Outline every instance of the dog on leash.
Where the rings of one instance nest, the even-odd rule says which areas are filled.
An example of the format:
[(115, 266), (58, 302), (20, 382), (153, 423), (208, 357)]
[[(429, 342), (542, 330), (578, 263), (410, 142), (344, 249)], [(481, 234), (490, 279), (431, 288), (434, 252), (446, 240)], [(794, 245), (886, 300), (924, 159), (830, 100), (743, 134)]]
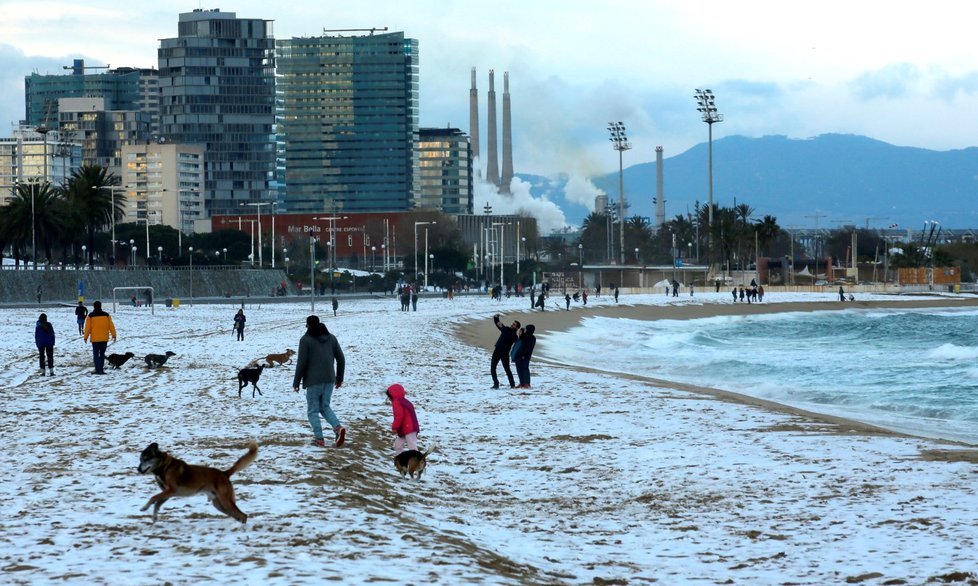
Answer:
[(268, 354), (265, 358), (268, 367), (274, 367), (276, 363), (279, 365), (283, 365), (291, 360), (293, 355), (295, 354), (295, 351), (291, 349), (287, 349), (284, 353), (278, 354)]
[(165, 355), (157, 354), (147, 354), (144, 359), (147, 367), (152, 368), (158, 368), (164, 365), (170, 357), (176, 355), (171, 351), (167, 351)]
[(141, 452), (138, 470), (141, 474), (152, 473), (162, 492), (151, 497), (140, 511), (144, 511), (153, 506), (153, 523), (156, 522), (160, 507), (172, 497), (190, 496), (204, 492), (218, 511), (233, 518), (242, 523), (246, 522), (248, 516), (237, 507), (233, 487), (229, 479), (232, 475), (253, 463), (257, 456), (258, 446), (253, 440), (248, 447), (248, 451), (235, 462), (228, 470), (224, 471), (205, 466), (191, 465), (160, 450), (157, 443), (152, 443)]
[(128, 352), (124, 354), (113, 353), (106, 356), (106, 360), (110, 363), (113, 369), (119, 369), (123, 365), (130, 359), (134, 357), (134, 355), (132, 352)]
[(267, 367), (263, 364), (253, 367), (247, 367), (239, 370), (237, 377), (239, 385), (238, 396), (240, 399), (241, 395), (242, 389), (250, 383), (253, 387), (253, 397), (254, 399), (256, 390), (260, 396), (262, 393), (257, 384), (264, 368)]
[(394, 461), (396, 469), (403, 477), (409, 474), (413, 480), (416, 473), (419, 480), (426, 467), (426, 458), (434, 449), (430, 448), (425, 452), (421, 452), (417, 450), (405, 450), (395, 456)]

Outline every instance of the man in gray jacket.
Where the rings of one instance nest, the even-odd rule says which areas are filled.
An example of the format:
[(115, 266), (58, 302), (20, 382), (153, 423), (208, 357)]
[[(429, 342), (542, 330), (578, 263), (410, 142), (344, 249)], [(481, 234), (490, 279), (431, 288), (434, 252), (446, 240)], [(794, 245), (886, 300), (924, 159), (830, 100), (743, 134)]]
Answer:
[(311, 315), (306, 320), (307, 330), (300, 340), (293, 385), (294, 391), (298, 392), (300, 385), (306, 389), (307, 407), (307, 415), (314, 434), (313, 445), (325, 446), (320, 418), (320, 413), (331, 426), (335, 437), (335, 447), (341, 447), (345, 441), (345, 430), (330, 406), (331, 396), (333, 389), (342, 387), (345, 367), (345, 357), (337, 340), (320, 321), (319, 316)]

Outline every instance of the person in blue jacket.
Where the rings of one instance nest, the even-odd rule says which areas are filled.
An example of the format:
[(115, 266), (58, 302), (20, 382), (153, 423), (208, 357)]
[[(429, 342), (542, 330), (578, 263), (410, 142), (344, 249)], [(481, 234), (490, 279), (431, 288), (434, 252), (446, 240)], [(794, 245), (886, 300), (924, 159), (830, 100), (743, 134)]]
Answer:
[(534, 333), (535, 329), (535, 325), (526, 325), (518, 339), (513, 358), (519, 381), (519, 388), (527, 389), (531, 388), (529, 365), (536, 341)]
[(44, 376), (46, 367), (50, 376), (54, 376), (54, 361), (53, 356), (56, 339), (55, 332), (52, 324), (49, 322), (45, 313), (41, 313), (35, 327), (35, 340), (40, 356), (40, 375)]

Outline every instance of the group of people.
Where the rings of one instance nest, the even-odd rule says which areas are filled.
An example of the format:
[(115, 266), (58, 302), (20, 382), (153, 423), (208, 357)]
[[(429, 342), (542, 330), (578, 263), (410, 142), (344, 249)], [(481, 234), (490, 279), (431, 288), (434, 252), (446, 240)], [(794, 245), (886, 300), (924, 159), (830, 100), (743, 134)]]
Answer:
[[(497, 372), (498, 366), (501, 362), (511, 388), (518, 388), (527, 389), (531, 388), (529, 365), (536, 342), (534, 324), (523, 327), (519, 321), (515, 319), (508, 327), (500, 320), (500, 316), (497, 314), (493, 316), (493, 322), (500, 334), (495, 344), (491, 360), (491, 375), (494, 389), (500, 388)], [(519, 385), (516, 384), (510, 365), (510, 358), (516, 366)]]
[(745, 288), (744, 286), (737, 287), (733, 287), (731, 291), (732, 296), (735, 303), (738, 301), (738, 295), (740, 303), (746, 301), (749, 305), (753, 302), (763, 302), (764, 290), (763, 285), (759, 286), (752, 280), (751, 286)]
[[(94, 370), (92, 374), (104, 375), (105, 352), (110, 338), (116, 341), (116, 331), (111, 316), (102, 310), (102, 305), (100, 301), (94, 301), (93, 310), (89, 312), (83, 301), (79, 301), (74, 311), (79, 332), (86, 343), (92, 341)], [(53, 325), (49, 322), (46, 314), (41, 312), (35, 326), (35, 342), (39, 352), (40, 375), (54, 376), (54, 349), (56, 342), (56, 336)]]

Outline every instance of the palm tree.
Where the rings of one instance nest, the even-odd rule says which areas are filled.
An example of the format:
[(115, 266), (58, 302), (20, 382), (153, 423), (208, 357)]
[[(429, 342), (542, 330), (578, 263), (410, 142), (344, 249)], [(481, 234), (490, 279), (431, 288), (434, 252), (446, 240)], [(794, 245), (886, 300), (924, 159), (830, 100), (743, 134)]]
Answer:
[[(115, 176), (102, 166), (85, 164), (78, 169), (72, 171), (71, 176), (65, 188), (66, 199), (81, 221), (87, 232), (87, 250), (89, 267), (93, 266), (95, 232), (111, 224), (113, 211), (111, 190), (104, 189), (117, 183)], [(117, 201), (117, 211), (119, 206)]]
[(55, 236), (63, 229), (64, 223), (61, 219), (65, 211), (58, 209), (59, 192), (48, 182), (31, 181), (17, 184), (13, 196), (3, 208), (3, 241), (13, 243), (15, 259), (19, 263), (19, 248), (30, 243), (32, 247), (31, 254), (36, 263), (36, 248), (39, 243), (44, 247), (45, 255), (49, 262), (51, 258), (51, 245)]
[(754, 223), (754, 227), (758, 236), (760, 247), (766, 251), (768, 244), (776, 238), (780, 234), (781, 230), (777, 222), (776, 218), (770, 215), (766, 215), (760, 220)]

